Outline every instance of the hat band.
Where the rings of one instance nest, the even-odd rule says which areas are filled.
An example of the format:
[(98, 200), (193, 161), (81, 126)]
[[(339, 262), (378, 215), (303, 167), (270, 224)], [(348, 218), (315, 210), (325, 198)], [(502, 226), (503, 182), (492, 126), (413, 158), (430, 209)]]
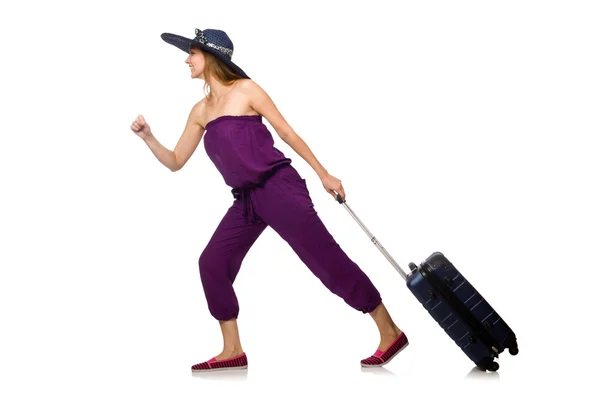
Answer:
[(217, 50), (223, 53), (229, 57), (231, 58), (233, 53), (233, 52), (231, 49), (220, 46), (218, 46), (212, 43), (208, 42), (206, 43), (204, 43), (204, 44)]
[(229, 48), (224, 47), (208, 42), (207, 38), (206, 38), (201, 30), (196, 28), (195, 32), (197, 36), (191, 41), (194, 41), (215, 49), (231, 58), (233, 54), (233, 50)]

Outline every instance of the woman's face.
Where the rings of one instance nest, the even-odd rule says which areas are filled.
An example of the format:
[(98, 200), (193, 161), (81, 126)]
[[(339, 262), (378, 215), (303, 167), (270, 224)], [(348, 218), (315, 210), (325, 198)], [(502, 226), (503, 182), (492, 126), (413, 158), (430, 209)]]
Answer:
[(203, 71), (205, 63), (203, 53), (199, 49), (191, 48), (188, 56), (185, 61), (189, 65), (190, 69), (191, 78), (203, 78)]

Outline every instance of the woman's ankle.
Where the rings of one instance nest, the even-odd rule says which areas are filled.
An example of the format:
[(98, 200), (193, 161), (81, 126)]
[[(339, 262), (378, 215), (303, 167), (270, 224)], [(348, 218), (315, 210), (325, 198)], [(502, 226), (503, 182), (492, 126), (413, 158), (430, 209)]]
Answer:
[(223, 353), (229, 354), (238, 353), (240, 354), (243, 353), (243, 349), (241, 345), (227, 345), (223, 347)]

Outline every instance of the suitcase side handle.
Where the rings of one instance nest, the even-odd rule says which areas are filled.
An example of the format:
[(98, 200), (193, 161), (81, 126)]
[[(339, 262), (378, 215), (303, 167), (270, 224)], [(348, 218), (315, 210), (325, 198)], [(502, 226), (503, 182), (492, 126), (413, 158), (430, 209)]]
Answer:
[(366, 227), (361, 220), (360, 220), (346, 203), (346, 200), (342, 199), (339, 193), (336, 196), (336, 200), (345, 207), (350, 214), (361, 227), (369, 237), (370, 239), (388, 260), (392, 265), (400, 274), (405, 281), (407, 280), (407, 275), (391, 256), (383, 246), (379, 242), (376, 238)]

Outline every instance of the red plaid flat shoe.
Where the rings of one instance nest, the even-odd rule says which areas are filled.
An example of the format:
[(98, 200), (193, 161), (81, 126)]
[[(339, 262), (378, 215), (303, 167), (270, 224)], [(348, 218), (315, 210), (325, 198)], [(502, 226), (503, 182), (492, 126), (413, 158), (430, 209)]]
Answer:
[(192, 372), (208, 372), (220, 370), (247, 369), (248, 365), (247, 354), (243, 353), (233, 358), (222, 360), (216, 360), (214, 357), (209, 360), (208, 361), (196, 364), (191, 367)]
[(409, 344), (406, 335), (402, 332), (390, 345), (386, 350), (382, 351), (378, 349), (376, 351), (371, 357), (361, 360), (361, 367), (379, 367), (384, 365), (388, 363), (400, 352)]

